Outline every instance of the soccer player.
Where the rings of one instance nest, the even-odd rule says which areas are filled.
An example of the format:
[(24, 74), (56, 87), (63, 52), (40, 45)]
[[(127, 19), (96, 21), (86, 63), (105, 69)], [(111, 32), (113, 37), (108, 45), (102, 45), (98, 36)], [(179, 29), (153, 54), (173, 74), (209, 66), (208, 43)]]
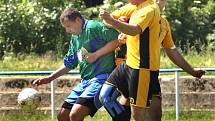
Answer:
[[(145, 107), (149, 107), (152, 94), (160, 94), (160, 90), (157, 88), (153, 88), (159, 86), (158, 81), (159, 66), (160, 50), (160, 43), (158, 40), (160, 29), (159, 21), (160, 19), (160, 13), (159, 8), (156, 3), (152, 0), (127, 0), (129, 2), (137, 7), (129, 19), (129, 23), (125, 23), (118, 21), (111, 16), (108, 12), (104, 11), (100, 11), (100, 16), (104, 21), (120, 31), (125, 34), (127, 34), (127, 57), (126, 64), (122, 64), (112, 72), (110, 76), (107, 81), (108, 84), (103, 85), (100, 95), (104, 99), (103, 102), (105, 107), (112, 116), (117, 115), (113, 109), (112, 111), (112, 107), (109, 107), (108, 103), (112, 103), (113, 101), (105, 100), (105, 96), (111, 96), (111, 92), (109, 95), (105, 90), (108, 88), (115, 88), (111, 85), (117, 85), (118, 89), (122, 92), (124, 96), (130, 98), (131, 109), (133, 117), (137, 121), (142, 121), (144, 117)], [(122, 85), (118, 85), (120, 80), (122, 80), (126, 83), (119, 83)]]
[[(100, 94), (102, 102), (112, 117), (117, 115), (113, 109), (109, 104), (115, 101), (113, 100), (107, 100), (107, 98), (112, 98), (111, 95), (106, 93), (110, 92), (114, 92), (116, 87), (126, 98), (130, 97), (130, 101), (133, 115), (135, 120), (140, 121), (144, 120), (151, 121), (157, 121), (161, 120), (161, 104), (160, 85), (158, 81), (158, 77), (159, 61), (161, 61), (157, 58), (158, 54), (160, 57), (160, 51), (159, 51), (161, 43), (170, 59), (177, 65), (182, 68), (187, 72), (195, 77), (200, 78), (205, 72), (201, 70), (194, 70), (184, 59), (177, 51), (172, 40), (171, 33), (168, 22), (164, 19), (161, 20), (161, 26), (162, 30), (161, 35), (157, 41), (153, 39), (150, 42), (151, 34), (149, 29), (152, 26), (148, 25), (143, 29), (147, 29), (138, 32), (141, 34), (133, 35), (138, 29), (138, 26), (142, 26), (141, 20), (147, 23), (153, 24), (153, 20), (149, 19), (144, 21), (147, 17), (156, 19), (155, 16), (155, 12), (153, 15), (149, 14), (145, 14), (144, 11), (138, 12), (142, 8), (130, 4), (125, 6), (117, 12), (118, 17), (124, 15), (131, 16), (129, 24), (127, 24), (117, 21), (117, 17), (106, 12), (101, 12), (100, 16), (106, 21), (106, 23), (116, 28), (124, 33), (128, 34), (127, 40), (128, 52), (126, 64), (122, 64), (117, 68), (114, 71), (108, 79), (105, 85), (103, 85), (102, 89)], [(147, 2), (145, 1), (139, 6), (146, 6)], [(132, 0), (132, 2), (138, 4), (139, 1)], [(138, 86), (140, 82), (143, 86)], [(163, 2), (160, 0), (156, 1), (159, 2)], [(159, 40), (160, 43), (155, 43)], [(135, 12), (133, 14), (132, 8)], [(131, 38), (130, 43), (128, 42)], [(128, 54), (131, 50), (130, 55)], [(133, 15), (135, 19), (132, 18)], [(134, 36), (129, 36), (129, 34)], [(144, 39), (140, 37), (145, 37)], [(136, 63), (134, 62), (136, 58)], [(145, 108), (148, 106), (150, 108)], [(123, 120), (123, 117), (120, 118)], [(129, 57), (131, 58), (129, 61)], [(154, 45), (159, 44), (156, 46)]]
[[(69, 96), (65, 100), (59, 112), (57, 117), (59, 121), (83, 121), (84, 117), (88, 115), (93, 116), (97, 110), (94, 103), (94, 97), (99, 91), (105, 81), (109, 75), (115, 67), (114, 58), (114, 52), (111, 52), (106, 49), (105, 46), (110, 44), (110, 46), (118, 46), (118, 42), (117, 38), (119, 33), (115, 29), (109, 28), (101, 22), (94, 20), (88, 20), (83, 17), (79, 12), (79, 11), (75, 9), (71, 9), (67, 8), (61, 13), (60, 20), (62, 25), (68, 33), (72, 34), (71, 38), (70, 45), (68, 52), (64, 58), (64, 64), (58, 69), (50, 75), (46, 77), (37, 79), (32, 82), (33, 85), (38, 85), (50, 83), (53, 80), (69, 72), (69, 70), (76, 68), (79, 64), (81, 78), (81, 82), (74, 88), (72, 90)], [(100, 55), (100, 51), (108, 53), (104, 55)]]

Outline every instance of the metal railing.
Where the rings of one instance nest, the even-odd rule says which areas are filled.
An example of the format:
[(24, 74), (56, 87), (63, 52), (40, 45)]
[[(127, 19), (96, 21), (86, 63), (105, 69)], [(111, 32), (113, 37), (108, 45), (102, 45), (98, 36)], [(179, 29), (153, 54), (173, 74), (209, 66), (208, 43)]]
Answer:
[[(0, 72), (0, 75), (47, 75), (52, 73), (54, 71), (9, 71), (5, 72)], [(55, 80), (51, 81), (51, 112), (52, 118), (53, 120), (56, 114), (55, 98), (55, 87), (54, 89), (55, 85), (55, 81), (53, 81)], [(69, 72), (67, 73), (69, 74), (79, 74), (79, 71), (73, 70)]]
[[(175, 116), (176, 114), (176, 120), (180, 119), (179, 118), (180, 109), (179, 105), (180, 103), (179, 99), (180, 101), (179, 92), (179, 81), (178, 81), (180, 77), (179, 74), (179, 72), (185, 72), (181, 69), (175, 68), (177, 69), (160, 69), (160, 71), (161, 73), (166, 72), (175, 72), (175, 105), (176, 111)], [(10, 71), (6, 72), (0, 72), (0, 75), (45, 75), (50, 74), (54, 71)], [(55, 118), (56, 111), (55, 102), (55, 81), (52, 81), (51, 84), (51, 112), (52, 118)], [(202, 68), (200, 69), (204, 70), (208, 72), (212, 72), (215, 71), (215, 68)], [(68, 73), (69, 74), (79, 74), (79, 71), (73, 70)]]

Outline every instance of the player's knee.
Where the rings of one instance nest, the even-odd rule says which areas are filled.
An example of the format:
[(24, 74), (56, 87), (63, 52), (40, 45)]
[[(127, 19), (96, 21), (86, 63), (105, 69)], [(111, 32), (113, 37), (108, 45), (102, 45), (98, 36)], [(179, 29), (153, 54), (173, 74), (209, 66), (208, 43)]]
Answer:
[(117, 101), (117, 99), (120, 95), (120, 92), (113, 86), (108, 84), (104, 84), (100, 92), (99, 98), (100, 102), (104, 105), (105, 108), (112, 117), (114, 117), (119, 114), (122, 113), (122, 112), (124, 109), (122, 105)]
[(98, 109), (104, 105), (104, 104), (114, 101), (112, 100), (116, 100), (120, 93), (118, 92), (114, 86), (108, 84), (104, 84), (101, 89), (99, 95), (98, 93), (95, 97), (95, 105), (97, 109)]
[(162, 110), (161, 101), (161, 97), (157, 96), (153, 96), (152, 101), (150, 108), (150, 114), (152, 119), (156, 121), (161, 121), (162, 115)]
[[(70, 121), (69, 116), (67, 116), (67, 118), (64, 116), (60, 114), (57, 115), (57, 120), (59, 121)], [(67, 119), (68, 120), (66, 120), (66, 119)]]
[(132, 106), (132, 116), (135, 120), (136, 121), (154, 121), (152, 120), (151, 120), (149, 108), (144, 108), (140, 107)]
[(65, 110), (61, 109), (58, 114), (57, 117), (58, 121), (70, 121), (69, 117), (69, 113), (70, 111), (69, 110)]
[(119, 102), (121, 103), (119, 104), (130, 106), (130, 102), (129, 98), (126, 98), (126, 97), (122, 95), (120, 98)]
[(104, 84), (102, 87), (101, 91), (100, 92), (99, 97), (100, 101), (104, 104), (112, 101), (117, 100), (117, 99), (120, 95), (119, 91), (113, 86), (108, 84)]
[(144, 114), (146, 115), (137, 113), (132, 113), (132, 116), (135, 121), (155, 121), (157, 120), (152, 120), (152, 118), (148, 115)]
[(59, 121), (63, 121), (62, 116), (60, 113), (57, 115), (57, 120)]
[(81, 121), (82, 120), (79, 114), (81, 114), (75, 111), (71, 111), (69, 115), (70, 121)]
[(123, 106), (125, 110), (120, 114), (115, 117), (112, 117), (112, 121), (130, 121), (131, 119), (131, 110), (130, 106), (123, 105)]
[(135, 121), (139, 121), (140, 117), (140, 114), (136, 112), (132, 112), (132, 117), (133, 117)]

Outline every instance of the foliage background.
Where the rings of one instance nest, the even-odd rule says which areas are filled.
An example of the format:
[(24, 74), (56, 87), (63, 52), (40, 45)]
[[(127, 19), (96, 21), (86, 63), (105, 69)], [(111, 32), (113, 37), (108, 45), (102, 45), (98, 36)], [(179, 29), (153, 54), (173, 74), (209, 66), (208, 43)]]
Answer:
[[(11, 54), (16, 56), (18, 55), (34, 53), (40, 55), (42, 55), (50, 51), (54, 53), (60, 57), (62, 57), (67, 50), (70, 38), (68, 34), (66, 34), (59, 21), (59, 17), (62, 10), (66, 7), (73, 7), (78, 8), (85, 17), (89, 19), (98, 19), (99, 10), (104, 9), (112, 11), (118, 8), (123, 4), (127, 2), (126, 0), (72, 0), (73, 1), (65, 0), (0, 0), (0, 59), (4, 59), (4, 57)], [(213, 51), (215, 48), (215, 2), (212, 0), (168, 0), (166, 8), (164, 14), (168, 19), (170, 23), (174, 39), (176, 45), (182, 52), (187, 53), (192, 50), (196, 51), (198, 53), (204, 52), (206, 50)], [(104, 2), (96, 6), (92, 4), (97, 2), (99, 3)], [(88, 2), (87, 6), (84, 4)]]

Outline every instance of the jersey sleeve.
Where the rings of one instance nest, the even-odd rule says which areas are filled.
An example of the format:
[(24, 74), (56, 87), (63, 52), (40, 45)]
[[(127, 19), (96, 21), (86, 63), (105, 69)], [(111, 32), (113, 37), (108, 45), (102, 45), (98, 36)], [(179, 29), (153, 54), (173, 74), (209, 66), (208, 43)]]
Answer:
[(124, 6), (117, 10), (116, 10), (110, 14), (116, 19), (118, 19), (122, 16), (126, 16), (127, 19), (131, 19), (130, 18), (132, 14), (135, 10), (137, 7), (136, 6), (131, 4), (128, 4)]
[(102, 36), (104, 40), (108, 42), (116, 40), (118, 38), (119, 32), (116, 30), (111, 28), (105, 27), (104, 29), (103, 27), (102, 34), (104, 36)]
[(71, 40), (69, 49), (67, 53), (64, 57), (64, 64), (67, 68), (72, 69), (76, 68), (78, 64), (78, 60), (77, 49), (75, 44), (73, 40)]
[(165, 48), (175, 48), (174, 41), (173, 42), (171, 31), (170, 26), (167, 20), (165, 18), (165, 22), (166, 24), (164, 25), (168, 26), (165, 28), (167, 28), (167, 32), (165, 37), (164, 38), (162, 42), (162, 46)]
[(136, 24), (140, 26), (142, 31), (144, 31), (148, 26), (151, 20), (153, 19), (154, 15), (154, 10), (152, 9), (140, 9), (142, 10), (138, 10), (138, 11), (135, 15), (133, 19), (132, 17), (132, 22), (129, 23), (134, 24)]

